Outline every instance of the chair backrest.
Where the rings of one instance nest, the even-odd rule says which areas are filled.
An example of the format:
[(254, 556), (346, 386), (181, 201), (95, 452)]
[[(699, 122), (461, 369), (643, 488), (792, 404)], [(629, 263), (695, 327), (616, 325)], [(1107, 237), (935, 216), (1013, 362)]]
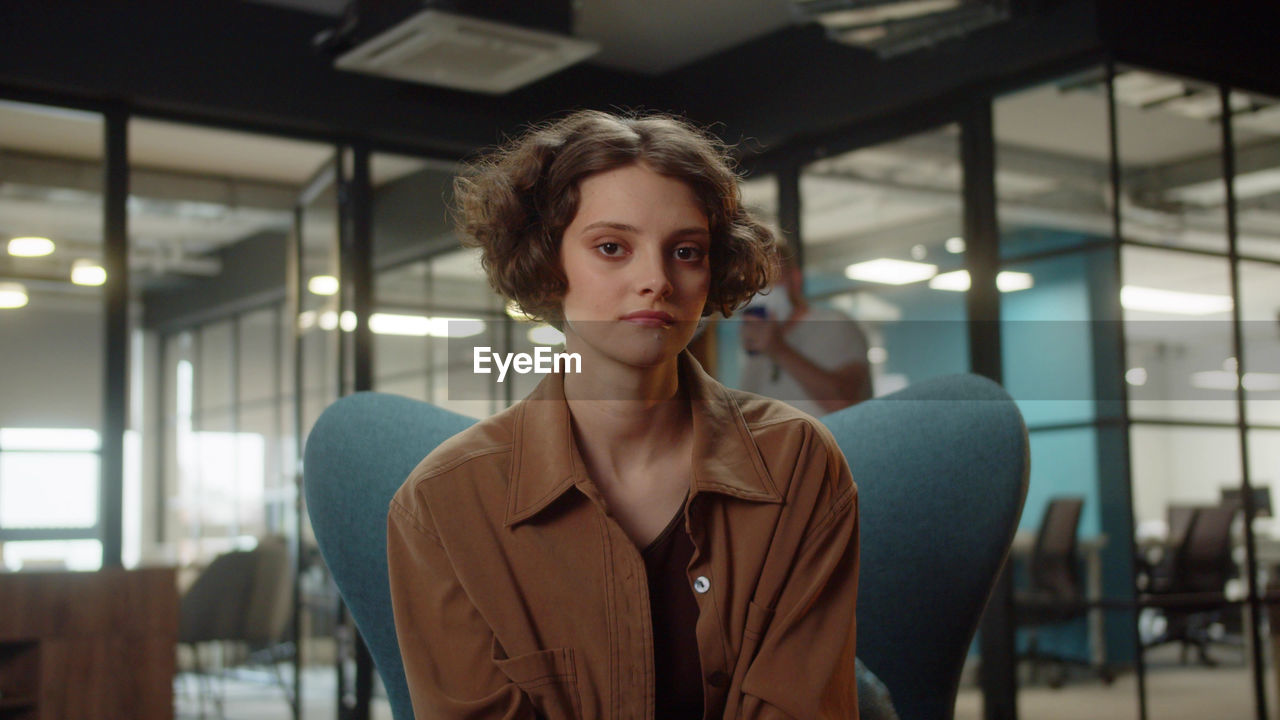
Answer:
[(231, 551), (214, 558), (182, 597), (180, 608), (179, 642), (192, 643), (220, 640), (244, 641), (254, 645), (264, 645), (282, 640), (292, 611), (291, 592), (291, 570), (286, 544), (282, 538), (270, 537), (259, 541), (259, 545), (252, 550)]
[(283, 537), (273, 536), (261, 540), (253, 552), (257, 559), (244, 619), (243, 639), (252, 645), (261, 646), (276, 643), (285, 638), (292, 614), (293, 570), (287, 544)]
[(1036, 539), (1029, 568), (1031, 584), (1035, 589), (1049, 592), (1064, 599), (1082, 596), (1082, 588), (1077, 567), (1077, 535), (1084, 499), (1077, 497), (1058, 497), (1050, 500), (1046, 507)]
[(1231, 556), (1231, 525), (1238, 510), (1235, 505), (1198, 508), (1191, 526), (1181, 558), (1179, 590), (1191, 592), (1221, 592), (1235, 569)]
[[(860, 491), (861, 560), (858, 655), (887, 685), (903, 720), (950, 718), (965, 655), (997, 573), (1007, 555), (1025, 496), (1027, 464), (1026, 431), (1014, 404), (996, 384), (973, 376), (957, 376), (921, 383), (888, 397), (857, 405), (824, 418), (848, 458)], [(340, 400), (321, 414), (309, 437), (304, 458), (306, 499), (319, 547), (377, 665), (396, 720), (413, 718), (392, 618), (386, 562), (386, 514), (390, 498), (420, 459), (445, 439), (475, 421), (424, 403), (378, 393), (360, 393)]]
[(218, 556), (203, 570), (181, 598), (179, 614), (179, 642), (190, 643), (239, 639), (258, 561), (253, 551), (232, 551)]
[(858, 656), (886, 685), (902, 720), (951, 719), (961, 672), (971, 642), (997, 576), (1008, 555), (1025, 500), (1030, 452), (1025, 427), (1015, 404), (998, 384), (977, 376), (961, 374), (920, 382), (892, 395), (856, 405), (821, 419), (832, 431), (847, 459), (859, 491), (861, 557), (858, 608)]
[(1184, 545), (1196, 513), (1199, 508), (1194, 505), (1170, 504), (1166, 509), (1166, 514), (1168, 529), (1168, 534), (1166, 546), (1170, 548), (1180, 548)]
[(316, 422), (308, 438), (304, 458), (304, 492), (318, 546), (379, 671), (395, 720), (410, 720), (414, 717), (400, 656), (391, 607), (386, 551), (386, 518), (391, 498), (418, 462), (442, 442), (476, 421), (420, 401), (382, 393), (359, 393), (345, 397), (327, 408)]

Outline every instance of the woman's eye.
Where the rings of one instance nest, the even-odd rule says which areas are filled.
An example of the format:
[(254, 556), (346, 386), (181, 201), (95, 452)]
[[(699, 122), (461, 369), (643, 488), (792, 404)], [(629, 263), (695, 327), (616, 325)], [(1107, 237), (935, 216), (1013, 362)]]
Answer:
[(607, 256), (613, 257), (619, 255), (622, 250), (621, 244), (614, 242), (605, 242), (596, 246), (598, 251)]
[(701, 260), (705, 253), (703, 249), (697, 246), (681, 246), (675, 250), (675, 255), (679, 260), (686, 261), (694, 261)]

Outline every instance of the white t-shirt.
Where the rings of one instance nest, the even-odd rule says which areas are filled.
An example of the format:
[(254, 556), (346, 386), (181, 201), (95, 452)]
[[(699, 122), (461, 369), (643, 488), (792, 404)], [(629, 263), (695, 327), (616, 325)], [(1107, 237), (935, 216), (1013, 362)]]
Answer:
[[(784, 336), (788, 344), (803, 356), (827, 371), (858, 362), (866, 363), (868, 346), (865, 334), (853, 319), (838, 310), (822, 307), (810, 306), (807, 312), (787, 329)], [(745, 353), (740, 378), (741, 389), (783, 401), (816, 417), (828, 414), (807, 392), (797, 380), (764, 354), (751, 355)], [(871, 397), (869, 386), (863, 396)], [(869, 372), (866, 383), (870, 384)]]

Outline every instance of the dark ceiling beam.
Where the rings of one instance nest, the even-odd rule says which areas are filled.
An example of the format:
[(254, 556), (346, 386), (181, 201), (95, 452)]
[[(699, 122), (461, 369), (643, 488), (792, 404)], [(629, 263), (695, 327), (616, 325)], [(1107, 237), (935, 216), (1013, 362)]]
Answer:
[[(956, 108), (976, 98), (1008, 92), (1103, 61), (1105, 55), (1098, 36), (1092, 1), (1066, 0), (1037, 14), (1023, 14), (916, 53), (881, 61), (871, 53), (831, 43), (808, 43), (812, 49), (804, 50), (796, 40), (766, 39), (773, 48), (749, 46), (725, 53), (716, 63), (687, 70), (682, 80), (692, 85), (713, 83), (731, 61), (739, 65), (741, 84), (723, 90), (719, 116), (729, 128), (750, 127), (751, 134), (765, 150), (747, 161), (757, 171), (802, 162), (926, 130), (956, 120)], [(711, 113), (714, 109), (695, 106), (693, 114)]]
[(122, 99), (134, 111), (170, 119), (209, 122), (245, 129), (281, 132), (319, 139), (367, 138), (386, 148), (457, 158), (494, 143), (529, 122), (587, 102), (633, 104), (652, 95), (649, 79), (581, 64), (502, 97), (490, 97), (336, 71), (329, 57), (313, 49), (311, 40), (334, 23), (333, 19), (273, 6), (223, 0), (135, 0), (131, 2), (46, 0), (37, 3), (6, 3), (0, 11), (0, 94), (30, 93), (87, 105)]
[(1280, 2), (1216, 2), (1212, 0), (1098, 0), (1099, 27), (1104, 40), (1115, 51), (1116, 60), (1280, 96), (1280, 74), (1275, 73), (1280, 64), (1280, 43), (1276, 43), (1276, 30), (1280, 25)]
[[(736, 143), (751, 167), (785, 166), (955, 120), (955, 108), (1105, 60), (1110, 42), (1125, 59), (1205, 73), (1255, 89), (1280, 88), (1278, 47), (1270, 35), (1277, 24), (1260, 22), (1280, 13), (1280, 6), (1245, 11), (1208, 2), (1135, 0), (1025, 0), (1011, 4), (1011, 19), (894, 59), (883, 61), (870, 52), (831, 41), (818, 23), (791, 27), (655, 78), (581, 64), (502, 97), (483, 96), (336, 71), (310, 41), (336, 20), (279, 7), (222, 0), (136, 0), (132, 2), (45, 0), (31, 3), (6, 3), (0, 11), (0, 94), (46, 96), (55, 102), (88, 105), (118, 101), (141, 114), (333, 141), (364, 140), (383, 150), (420, 152), (450, 159), (466, 156), (531, 123), (580, 107), (648, 109), (682, 113)], [(1228, 37), (1233, 53), (1221, 52)]]

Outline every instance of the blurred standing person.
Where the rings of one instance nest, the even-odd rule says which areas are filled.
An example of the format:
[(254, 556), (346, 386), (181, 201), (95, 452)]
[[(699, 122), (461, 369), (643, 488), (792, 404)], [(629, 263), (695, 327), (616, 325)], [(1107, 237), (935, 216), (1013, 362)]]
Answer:
[(740, 382), (741, 389), (783, 401), (816, 417), (831, 413), (870, 398), (872, 394), (866, 336), (854, 320), (836, 309), (810, 305), (804, 293), (803, 274), (792, 255), (787, 255), (778, 281), (767, 294), (758, 295), (742, 314), (741, 339), (745, 353)]

